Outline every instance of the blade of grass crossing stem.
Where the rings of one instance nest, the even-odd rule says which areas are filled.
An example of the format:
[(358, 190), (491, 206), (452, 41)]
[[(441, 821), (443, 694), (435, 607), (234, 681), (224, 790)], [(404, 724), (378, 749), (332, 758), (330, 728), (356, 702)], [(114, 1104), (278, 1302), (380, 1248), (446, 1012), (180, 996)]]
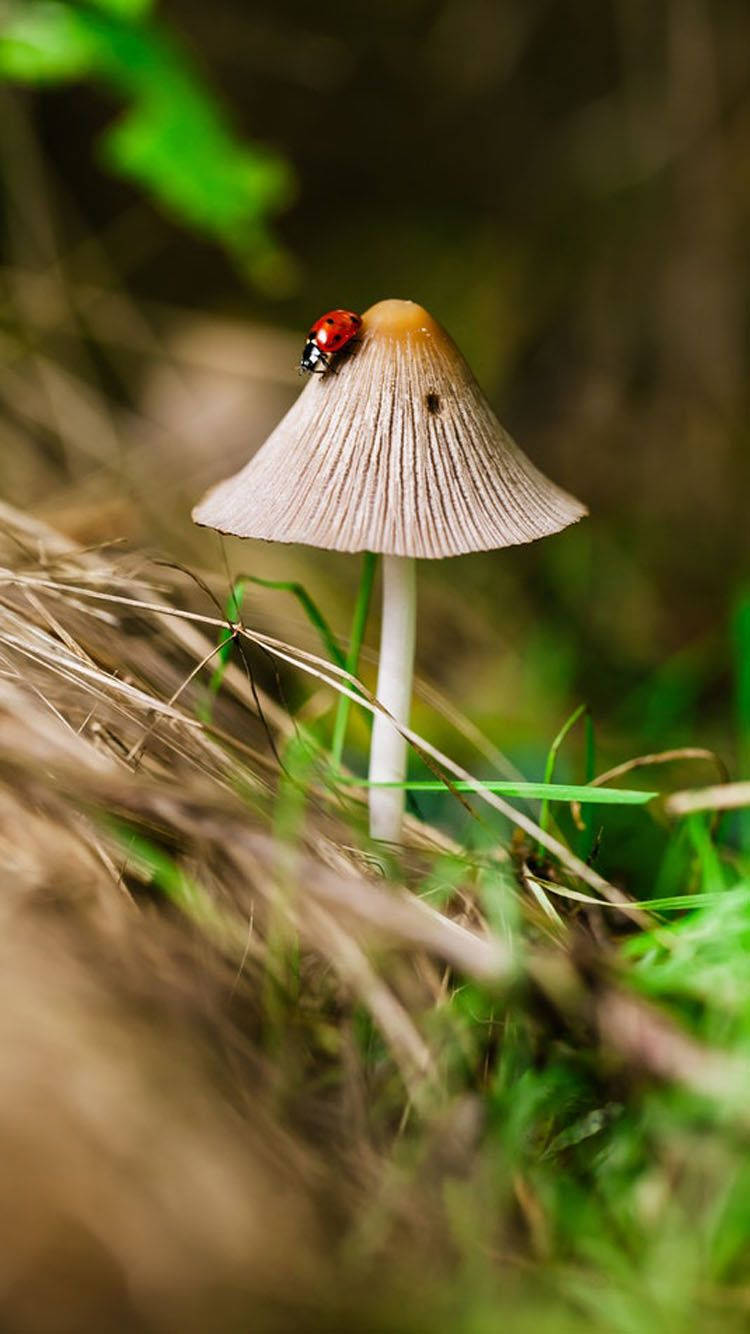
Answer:
[[(750, 779), (750, 589), (746, 588), (739, 596), (735, 604), (732, 624), (735, 666), (735, 704), (739, 774), (740, 779)], [(737, 816), (741, 844), (745, 850), (750, 849), (750, 812), (744, 811)]]
[[(345, 663), (346, 670), (353, 676), (357, 676), (360, 652), (368, 617), (377, 562), (377, 555), (366, 551), (363, 556), (360, 581), (352, 624), (349, 648)], [(338, 703), (331, 747), (331, 761), (334, 771), (339, 769), (341, 761), (351, 705), (351, 699), (346, 695), (340, 694)]]
[(528, 800), (542, 799), (549, 802), (574, 802), (591, 805), (643, 805), (660, 795), (655, 791), (632, 789), (619, 789), (584, 785), (483, 780), (470, 781), (460, 780), (451, 781), (450, 785), (438, 780), (406, 780), (402, 782), (372, 782), (358, 778), (345, 780), (348, 785), (365, 788), (373, 787), (405, 790), (409, 792), (475, 792), (483, 790), (495, 792), (504, 796)]
[[(544, 784), (551, 784), (554, 773), (558, 752), (567, 736), (578, 720), (589, 712), (588, 707), (585, 703), (578, 706), (564, 723), (553, 741), (548, 754), (544, 774)], [(541, 807), (539, 825), (543, 832), (548, 832), (549, 822), (549, 800), (544, 797)], [(539, 851), (541, 855), (542, 850), (540, 845)]]
[[(331, 629), (322, 613), (303, 585), (295, 581), (279, 581), (243, 574), (235, 579), (225, 607), (225, 613), (229, 626), (234, 626), (241, 618), (243, 600), (246, 586), (252, 584), (277, 591), (289, 592), (297, 599), (310, 622), (317, 631), (328, 656), (341, 668), (346, 668), (346, 659), (338, 645)], [(221, 688), (226, 669), (230, 662), (235, 635), (232, 629), (221, 631), (222, 636), (219, 641), (219, 661), (208, 683), (208, 700), (200, 710), (202, 721), (211, 722), (214, 702)]]

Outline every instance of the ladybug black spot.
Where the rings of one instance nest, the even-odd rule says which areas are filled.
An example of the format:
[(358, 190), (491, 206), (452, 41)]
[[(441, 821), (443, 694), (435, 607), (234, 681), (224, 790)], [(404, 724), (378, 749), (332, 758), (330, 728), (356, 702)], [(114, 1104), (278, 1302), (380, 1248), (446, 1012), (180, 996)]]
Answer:
[(334, 321), (334, 320), (330, 317), (326, 319), (325, 323), (329, 325), (333, 325)]
[(425, 401), (428, 412), (433, 415), (437, 415), (441, 409), (441, 405), (439, 395), (432, 391), (427, 393)]

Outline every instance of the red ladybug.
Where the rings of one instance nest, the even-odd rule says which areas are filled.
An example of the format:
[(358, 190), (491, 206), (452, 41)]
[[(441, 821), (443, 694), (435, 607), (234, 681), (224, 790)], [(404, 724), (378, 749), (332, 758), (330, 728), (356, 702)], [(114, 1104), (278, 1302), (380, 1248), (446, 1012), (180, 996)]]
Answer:
[(317, 320), (310, 329), (302, 354), (300, 364), (301, 371), (323, 373), (330, 368), (332, 358), (337, 355), (353, 341), (359, 332), (362, 321), (360, 316), (348, 310), (336, 309), (326, 313)]

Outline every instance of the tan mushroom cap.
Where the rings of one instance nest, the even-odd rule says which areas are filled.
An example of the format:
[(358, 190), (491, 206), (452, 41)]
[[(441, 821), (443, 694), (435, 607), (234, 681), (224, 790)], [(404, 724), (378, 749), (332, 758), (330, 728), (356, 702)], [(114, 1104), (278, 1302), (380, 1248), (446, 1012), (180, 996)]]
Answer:
[(422, 307), (410, 301), (390, 300), (376, 304), (363, 315), (360, 340), (323, 375), (312, 375), (302, 393), (259, 451), (240, 472), (211, 489), (192, 513), (196, 522), (227, 534), (352, 552), (364, 550), (402, 556), (437, 558), (528, 542), (561, 530), (586, 514), (585, 506), (553, 484), (536, 469), (501, 426), (453, 341)]

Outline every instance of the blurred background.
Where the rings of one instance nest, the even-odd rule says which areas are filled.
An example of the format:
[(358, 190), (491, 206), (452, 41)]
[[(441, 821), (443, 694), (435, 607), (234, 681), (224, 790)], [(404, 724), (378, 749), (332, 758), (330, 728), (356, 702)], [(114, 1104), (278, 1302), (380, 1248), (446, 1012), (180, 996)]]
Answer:
[[(424, 565), (419, 660), (423, 674), (466, 711), (529, 777), (539, 777), (550, 738), (577, 702), (592, 705), (603, 768), (638, 752), (693, 742), (716, 747), (735, 775), (742, 767), (750, 704), (733, 677), (733, 640), (746, 624), (748, 445), (747, 361), (750, 211), (750, 13), (742, 0), (555, 0), (387, 0), (376, 8), (295, 0), (161, 0), (3, 0), (0, 9), (2, 223), (0, 483), (3, 498), (46, 519), (83, 544), (117, 540), (187, 562), (226, 595), (229, 570), (302, 581), (341, 634), (346, 632), (358, 574), (357, 559), (308, 549), (225, 542), (192, 528), (189, 510), (206, 486), (244, 463), (297, 394), (299, 347), (313, 318), (334, 305), (360, 310), (385, 296), (413, 297), (441, 319), (465, 353), (501, 419), (540, 468), (589, 504), (592, 518), (574, 530), (529, 548)], [(312, 646), (315, 637), (293, 601), (258, 591), (245, 615)], [(416, 723), (440, 743), (441, 724), (418, 708)]]

